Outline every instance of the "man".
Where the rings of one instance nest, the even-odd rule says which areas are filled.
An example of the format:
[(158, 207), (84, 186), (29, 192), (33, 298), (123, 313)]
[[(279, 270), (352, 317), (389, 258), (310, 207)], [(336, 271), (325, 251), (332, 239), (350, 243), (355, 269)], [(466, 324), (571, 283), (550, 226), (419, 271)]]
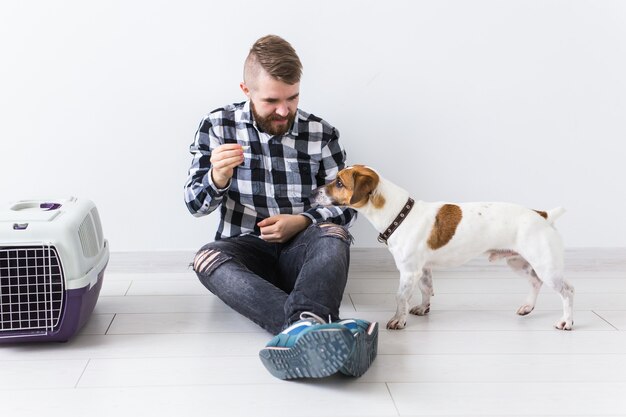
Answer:
[(259, 354), (269, 372), (282, 379), (327, 376), (337, 372), (357, 376), (365, 372), (376, 356), (378, 326), (362, 320), (339, 320), (339, 309), (348, 274), (350, 235), (346, 229), (355, 218), (354, 210), (338, 208), (312, 208), (310, 196), (313, 189), (330, 181), (345, 164), (345, 152), (339, 143), (337, 130), (321, 119), (298, 109), (301, 63), (291, 44), (277, 36), (269, 35), (258, 40), (252, 47), (244, 65), (244, 80), (239, 86), (249, 100), (214, 110), (202, 120), (190, 149), (193, 159), (185, 189), (185, 202), (193, 216), (207, 215), (220, 206), (221, 219), (214, 241), (201, 248), (194, 259), (194, 269), (203, 285), (236, 311), (276, 335)]

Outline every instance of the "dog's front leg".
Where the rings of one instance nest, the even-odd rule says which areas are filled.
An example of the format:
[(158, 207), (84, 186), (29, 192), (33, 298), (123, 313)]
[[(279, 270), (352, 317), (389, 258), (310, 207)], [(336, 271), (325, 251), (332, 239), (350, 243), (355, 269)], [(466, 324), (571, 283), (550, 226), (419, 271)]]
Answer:
[(421, 277), (418, 282), (419, 287), (422, 295), (422, 303), (414, 307), (410, 310), (410, 313), (419, 316), (423, 316), (429, 313), (430, 309), (430, 298), (434, 295), (433, 290), (432, 277), (431, 270), (426, 268), (421, 272), (423, 272)]
[(387, 328), (395, 330), (403, 329), (406, 325), (406, 321), (409, 309), (409, 301), (412, 295), (416, 283), (421, 277), (422, 273), (422, 269), (420, 268), (413, 272), (401, 271), (400, 283), (396, 297), (397, 310), (395, 314), (387, 324)]

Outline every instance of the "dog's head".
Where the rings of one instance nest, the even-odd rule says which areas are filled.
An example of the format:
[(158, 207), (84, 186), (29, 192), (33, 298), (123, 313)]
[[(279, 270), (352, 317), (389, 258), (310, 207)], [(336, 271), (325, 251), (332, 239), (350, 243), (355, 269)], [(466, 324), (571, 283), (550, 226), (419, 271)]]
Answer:
[(380, 178), (374, 170), (363, 165), (355, 165), (341, 170), (333, 181), (315, 190), (313, 196), (316, 203), (323, 206), (345, 206), (358, 209), (365, 206), (370, 202), (376, 207), (381, 207), (384, 203), (384, 198), (376, 192)]

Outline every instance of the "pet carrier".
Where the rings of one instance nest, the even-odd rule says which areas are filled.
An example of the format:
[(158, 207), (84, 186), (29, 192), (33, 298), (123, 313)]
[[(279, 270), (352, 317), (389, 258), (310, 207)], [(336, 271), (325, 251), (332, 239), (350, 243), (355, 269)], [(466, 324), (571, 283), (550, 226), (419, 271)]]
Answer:
[(92, 312), (97, 301), (103, 280), (103, 274), (109, 259), (108, 243), (103, 237), (100, 219), (97, 209), (91, 201), (72, 197), (65, 199), (21, 201), (0, 209), (0, 343), (32, 341), (66, 341), (84, 325)]

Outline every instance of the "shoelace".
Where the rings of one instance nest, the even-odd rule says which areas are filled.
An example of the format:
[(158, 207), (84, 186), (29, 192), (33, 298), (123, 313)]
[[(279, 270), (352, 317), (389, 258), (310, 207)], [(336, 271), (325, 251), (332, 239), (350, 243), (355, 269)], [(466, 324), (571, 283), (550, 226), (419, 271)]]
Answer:
[(328, 316), (328, 321), (327, 323), (324, 319), (317, 315), (311, 312), (303, 312), (301, 313), (300, 314), (300, 319), (302, 320), (311, 319), (321, 324), (331, 323), (332, 321), (331, 315)]

